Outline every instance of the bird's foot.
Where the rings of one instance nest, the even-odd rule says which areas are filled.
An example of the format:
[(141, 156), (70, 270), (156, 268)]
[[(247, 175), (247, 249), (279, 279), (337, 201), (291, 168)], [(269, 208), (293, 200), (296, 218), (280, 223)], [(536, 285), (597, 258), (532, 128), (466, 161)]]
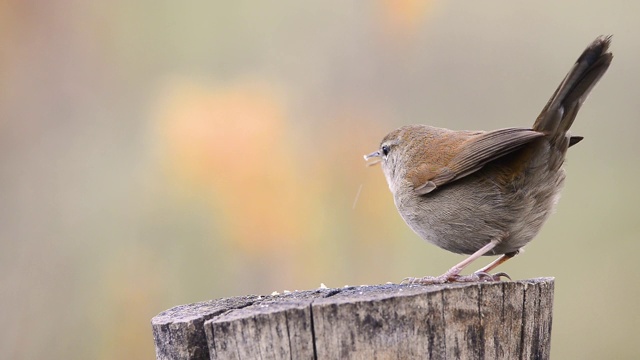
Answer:
[(470, 275), (463, 276), (459, 276), (452, 282), (497, 282), (502, 281), (502, 277), (512, 280), (510, 276), (506, 273), (502, 272), (491, 274), (482, 271), (478, 271)]
[(477, 272), (470, 275), (463, 275), (446, 273), (435, 277), (431, 276), (427, 276), (419, 278), (409, 277), (402, 280), (401, 284), (407, 284), (411, 285), (414, 284), (427, 285), (451, 283), (489, 282), (501, 281), (503, 277), (511, 280), (510, 276), (503, 272), (492, 274), (484, 272)]

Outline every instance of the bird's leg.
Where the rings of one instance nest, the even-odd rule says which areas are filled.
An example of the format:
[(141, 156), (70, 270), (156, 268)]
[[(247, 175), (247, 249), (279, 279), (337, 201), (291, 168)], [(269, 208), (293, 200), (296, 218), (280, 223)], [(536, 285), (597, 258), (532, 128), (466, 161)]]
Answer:
[[(510, 259), (519, 254), (521, 250), (516, 250), (516, 251), (504, 254), (486, 266), (482, 268), (475, 272), (477, 274), (488, 274), (494, 269), (503, 263)], [(504, 273), (498, 273), (503, 275), (504, 276), (508, 277), (509, 276)]]
[(493, 240), (462, 261), (451, 268), (443, 274), (437, 277), (427, 276), (420, 278), (407, 278), (402, 281), (403, 284), (412, 284), (416, 283), (425, 285), (432, 284), (440, 284), (450, 282), (462, 282), (479, 281), (481, 277), (474, 275), (463, 277), (459, 275), (461, 271), (478, 258), (482, 256), (494, 248), (499, 242), (499, 240)]

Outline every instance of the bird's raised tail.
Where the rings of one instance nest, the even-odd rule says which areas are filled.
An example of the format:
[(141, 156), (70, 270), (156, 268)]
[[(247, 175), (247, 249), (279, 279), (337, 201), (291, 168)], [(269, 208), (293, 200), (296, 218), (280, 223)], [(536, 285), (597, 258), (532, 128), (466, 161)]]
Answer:
[[(583, 52), (554, 93), (534, 123), (533, 130), (543, 132), (550, 136), (552, 143), (560, 143), (564, 141), (553, 141), (563, 139), (571, 126), (583, 102), (597, 82), (607, 70), (614, 56), (608, 50), (611, 40), (611, 36), (599, 36)], [(576, 137), (575, 141), (570, 141), (569, 146), (577, 143), (581, 138)]]

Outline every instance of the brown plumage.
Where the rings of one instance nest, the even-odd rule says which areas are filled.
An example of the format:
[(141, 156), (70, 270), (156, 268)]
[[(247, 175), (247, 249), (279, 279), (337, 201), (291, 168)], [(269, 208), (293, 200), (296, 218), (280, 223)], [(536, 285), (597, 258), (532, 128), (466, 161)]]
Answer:
[[(578, 59), (537, 118), (532, 128), (510, 128), (491, 131), (456, 131), (423, 125), (408, 125), (395, 130), (384, 137), (378, 150), (364, 158), (379, 157), (397, 208), (406, 223), (422, 238), (446, 250), (471, 256), (439, 277), (427, 277), (410, 280), (425, 283), (434, 283), (499, 279), (502, 274), (493, 277), (487, 273), (514, 255), (536, 235), (554, 208), (564, 181), (565, 175), (562, 165), (568, 148), (580, 141), (583, 137), (572, 137), (568, 132), (582, 104), (595, 84), (607, 70), (612, 60), (612, 54), (607, 52), (611, 36), (601, 36), (591, 43)], [(459, 276), (460, 271), (479, 256), (505, 254), (493, 263), (470, 276)]]

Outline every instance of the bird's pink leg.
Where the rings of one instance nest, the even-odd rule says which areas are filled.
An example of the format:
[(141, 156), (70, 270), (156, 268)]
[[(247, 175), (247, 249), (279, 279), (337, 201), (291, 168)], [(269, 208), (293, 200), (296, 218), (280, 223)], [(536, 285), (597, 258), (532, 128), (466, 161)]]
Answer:
[(425, 285), (430, 284), (440, 284), (450, 282), (469, 282), (481, 280), (481, 276), (473, 275), (464, 277), (459, 275), (461, 271), (471, 264), (471, 263), (491, 250), (498, 244), (499, 240), (493, 240), (477, 251), (462, 261), (451, 268), (443, 274), (437, 277), (427, 276), (420, 278), (407, 278), (402, 281), (402, 283), (407, 283), (412, 284), (416, 283)]

